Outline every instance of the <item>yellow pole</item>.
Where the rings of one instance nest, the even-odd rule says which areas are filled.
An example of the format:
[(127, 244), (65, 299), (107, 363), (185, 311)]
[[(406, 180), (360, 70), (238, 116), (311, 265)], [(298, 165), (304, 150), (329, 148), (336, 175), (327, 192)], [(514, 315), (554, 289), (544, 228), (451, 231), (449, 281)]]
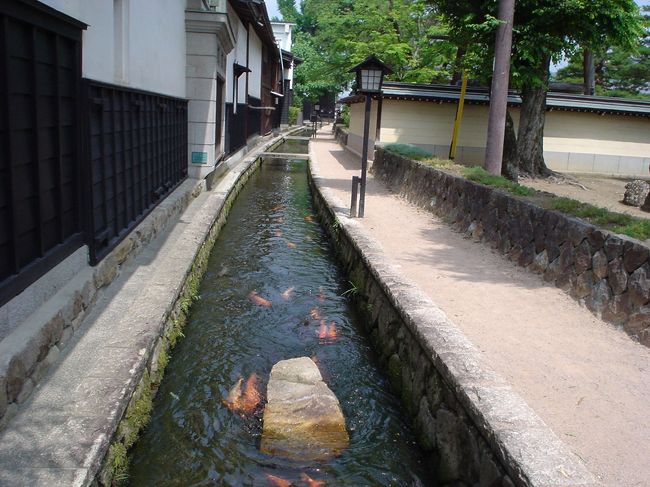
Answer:
[(463, 73), (461, 89), (453, 131), (451, 145), (449, 153), (449, 159), (452, 160), (456, 157), (456, 150), (457, 144), (463, 113), (464, 101), (467, 87), (468, 79), (468, 75), (466, 70), (464, 70)]

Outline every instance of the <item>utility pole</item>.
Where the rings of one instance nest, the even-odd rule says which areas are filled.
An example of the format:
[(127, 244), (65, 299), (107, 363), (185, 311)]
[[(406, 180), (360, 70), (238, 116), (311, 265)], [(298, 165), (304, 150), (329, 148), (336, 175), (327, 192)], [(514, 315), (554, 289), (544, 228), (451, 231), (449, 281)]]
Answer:
[(501, 22), (498, 28), (496, 38), (494, 68), (490, 96), (490, 104), (484, 169), (493, 174), (500, 175), (503, 155), (504, 138), (506, 117), (509, 76), (512, 41), (512, 31), (514, 16), (515, 0), (499, 0), (498, 18)]

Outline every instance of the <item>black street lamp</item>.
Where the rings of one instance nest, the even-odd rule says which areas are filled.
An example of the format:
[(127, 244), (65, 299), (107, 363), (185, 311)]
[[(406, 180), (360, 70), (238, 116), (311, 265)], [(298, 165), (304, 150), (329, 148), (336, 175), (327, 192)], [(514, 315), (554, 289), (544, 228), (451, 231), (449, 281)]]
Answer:
[[(360, 186), (358, 217), (364, 217), (367, 167), (367, 157), (369, 138), (369, 128), (372, 96), (380, 98), (384, 75), (392, 73), (392, 70), (373, 55), (371, 55), (348, 72), (356, 72), (356, 85), (357, 93), (365, 95), (365, 108), (364, 129)], [(356, 192), (355, 183), (359, 179), (353, 176), (353, 197)], [(354, 216), (354, 208), (356, 201), (352, 201), (351, 216)]]

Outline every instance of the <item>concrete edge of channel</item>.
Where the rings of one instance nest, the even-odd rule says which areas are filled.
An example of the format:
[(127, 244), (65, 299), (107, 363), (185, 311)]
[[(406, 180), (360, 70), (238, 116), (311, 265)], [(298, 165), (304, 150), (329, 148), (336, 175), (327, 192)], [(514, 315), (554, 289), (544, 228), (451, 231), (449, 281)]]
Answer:
[[(74, 478), (70, 485), (96, 485), (97, 477), (101, 471), (114, 436), (134, 396), (140, 390), (149, 370), (156, 367), (156, 358), (161, 349), (160, 343), (169, 323), (169, 318), (187, 285), (194, 263), (200, 252), (208, 254), (223, 225), (232, 202), (251, 174), (257, 169), (258, 154), (282, 142), (285, 133), (268, 138), (237, 161), (230, 163), (226, 173), (209, 190), (210, 196), (200, 204), (204, 214), (195, 220), (187, 222), (184, 231), (187, 236), (183, 243), (184, 267), (175, 272), (179, 282), (164, 282), (171, 300), (143, 327), (145, 333), (133, 340), (138, 349), (128, 377), (120, 388), (120, 399), (112, 408), (101, 431), (97, 431), (97, 436), (91, 447), (84, 454), (82, 467), (73, 469), (67, 468), (35, 469), (45, 471), (49, 475), (54, 475), (54, 470), (65, 471), (65, 478), (70, 479), (70, 472), (74, 469)], [(178, 220), (202, 192), (206, 190), (204, 181), (186, 181), (168, 200), (160, 204), (168, 206), (163, 215), (157, 215), (155, 210), (127, 237), (142, 238), (143, 226), (157, 225), (155, 230), (146, 237), (146, 242), (136, 245), (132, 243), (125, 244), (131, 252), (138, 253), (132, 247), (143, 248)], [(78, 314), (75, 320), (75, 330), (79, 328), (99, 295), (98, 289), (90, 290), (82, 308), (79, 302), (79, 290), (69, 293), (73, 303), (77, 300)], [(35, 345), (37, 351), (48, 343), (40, 339), (44, 330), (35, 324), (27, 329), (20, 329), (16, 334), (27, 347)], [(93, 289), (98, 272), (109, 272), (109, 279), (101, 287), (107, 286), (117, 278), (119, 271), (113, 260), (110, 270), (91, 269), (77, 277), (85, 281), (80, 285)], [(0, 369), (0, 386), (7, 384), (1, 375), (15, 359), (25, 353), (24, 347), (14, 352), (12, 358), (3, 357), (4, 369)], [(56, 342), (51, 345), (57, 354), (47, 353), (48, 368), (56, 363), (62, 347)], [(11, 428), (11, 417), (5, 417), (2, 421), (5, 431)], [(118, 264), (130, 261), (135, 257), (132, 253)], [(17, 405), (12, 407), (14, 417), (18, 412)], [(55, 311), (55, 317), (61, 318), (62, 311)], [(49, 334), (49, 322), (45, 321), (44, 327)], [(40, 372), (43, 379), (47, 372), (46, 368)], [(204, 247), (208, 240), (210, 244), (208, 250)], [(171, 264), (180, 264), (178, 258)], [(21, 402), (27, 402), (28, 393)], [(121, 251), (119, 246), (113, 252)], [(28, 392), (35, 388), (35, 382)], [(79, 285), (73, 282), (69, 285)], [(58, 323), (63, 327), (59, 318)], [(54, 477), (47, 477), (48, 481)]]
[(344, 232), (366, 266), (375, 278), (394, 307), (428, 355), (433, 365), (446, 381), (472, 421), (508, 474), (517, 485), (545, 486), (588, 486), (597, 485), (595, 478), (584, 465), (511, 387), (504, 379), (485, 363), (477, 349), (446, 315), (417, 285), (401, 275), (399, 270), (392, 264), (379, 243), (374, 240), (357, 220), (349, 217), (349, 209), (323, 185), (317, 157), (310, 142), (310, 178), (317, 197), (321, 198), (329, 210), (331, 219), (338, 222), (340, 231)]
[[(6, 427), (55, 363), (75, 334), (101, 294), (120, 274), (123, 267), (137, 257), (148, 244), (167, 229), (189, 206), (201, 193), (211, 190), (213, 182), (251, 154), (258, 154), (278, 141), (278, 136), (258, 138), (247, 154), (244, 148), (217, 167), (211, 177), (206, 180), (186, 179), (164, 200), (158, 204), (95, 268), (87, 264), (88, 247), (84, 246), (60, 263), (53, 271), (58, 276), (71, 274), (58, 285), (49, 275), (44, 276), (10, 302), (16, 310), (14, 319), (20, 322), (0, 343), (0, 432)], [(33, 302), (41, 300), (42, 304), (32, 310)], [(301, 128), (288, 130), (285, 135)]]
[[(210, 198), (205, 201), (183, 231), (187, 238), (183, 238), (181, 255), (189, 256), (182, 265), (182, 278), (171, 284), (173, 296), (163, 313), (158, 314), (159, 319), (148, 326), (154, 331), (147, 338), (146, 348), (141, 349), (134, 372), (130, 377), (112, 423), (112, 431), (88, 452), (84, 464), (89, 466), (85, 476), (77, 485), (112, 485), (112, 478), (107, 483), (105, 476), (110, 469), (109, 447), (120, 439), (115, 437), (131, 406), (137, 403), (140, 393), (150, 385), (146, 383), (157, 373), (158, 361), (160, 354), (167, 351), (163, 343), (170, 330), (170, 322), (175, 321), (175, 313), (184, 306), (181, 302), (188, 287), (191, 278), (200, 283), (212, 248), (224, 225), (233, 202), (250, 177), (258, 168), (261, 162), (259, 157), (261, 153), (278, 145), (291, 130), (264, 142), (246, 154), (238, 161), (221, 174), (218, 181), (211, 181)], [(196, 264), (200, 267), (193, 275), (193, 271)], [(161, 380), (164, 368), (160, 373)]]

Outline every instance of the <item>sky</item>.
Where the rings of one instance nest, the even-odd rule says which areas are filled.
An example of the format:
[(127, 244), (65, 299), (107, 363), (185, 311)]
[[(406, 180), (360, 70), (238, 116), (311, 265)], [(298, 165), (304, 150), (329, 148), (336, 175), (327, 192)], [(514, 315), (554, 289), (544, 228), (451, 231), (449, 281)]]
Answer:
[[(278, 4), (277, 0), (266, 0), (266, 9), (268, 10), (270, 20), (274, 17), (280, 17), (280, 12), (278, 9)], [(650, 5), (650, 0), (636, 0), (636, 4), (640, 6), (646, 5)], [(300, 0), (296, 0), (296, 5), (300, 6)]]
[[(266, 0), (266, 4), (269, 16), (269, 18), (273, 18), (274, 16), (281, 17), (277, 7), (277, 0)], [(650, 0), (636, 0), (636, 3), (640, 6), (646, 5), (650, 5)], [(301, 0), (297, 0), (297, 5), (299, 6)]]
[[(270, 18), (276, 17), (281, 18), (277, 5), (277, 0), (265, 0), (269, 17)], [(635, 0), (638, 6), (650, 5), (650, 0)], [(554, 65), (550, 71), (554, 72), (566, 64), (562, 62), (557, 65)], [(299, 8), (301, 0), (297, 0), (296, 3)]]
[[(265, 1), (267, 8), (268, 14), (270, 19), (276, 16), (281, 19), (281, 16), (277, 7), (277, 0), (267, 0)], [(299, 9), (300, 1), (300, 0), (297, 0), (296, 3)], [(650, 0), (643, 0), (649, 2), (650, 2)]]

